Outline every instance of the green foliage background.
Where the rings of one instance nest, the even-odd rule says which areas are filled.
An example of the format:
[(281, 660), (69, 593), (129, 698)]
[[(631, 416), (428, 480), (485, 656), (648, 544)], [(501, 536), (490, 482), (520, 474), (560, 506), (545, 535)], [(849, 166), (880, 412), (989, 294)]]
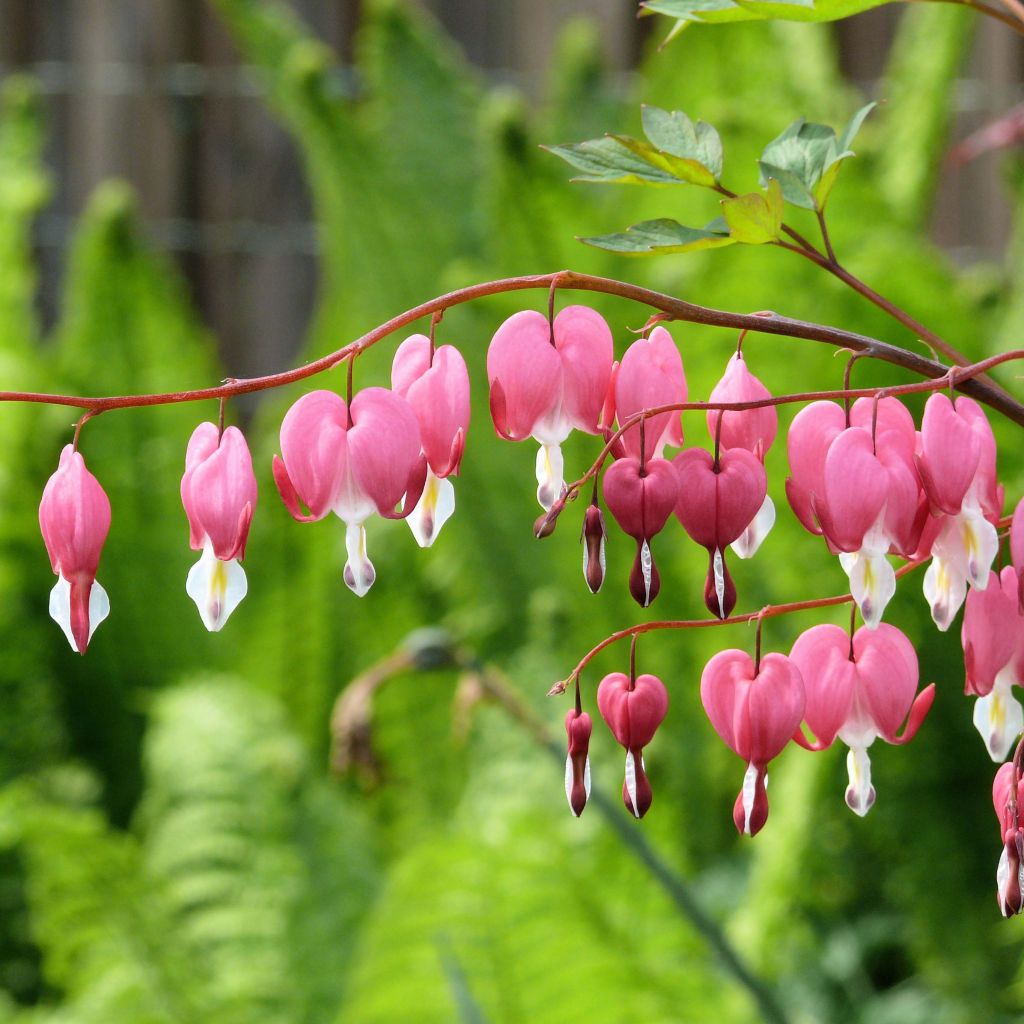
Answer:
[[(673, 707), (648, 756), (656, 803), (641, 826), (617, 806), (622, 752), (598, 728), (593, 745), (594, 784), (613, 810), (573, 820), (565, 809), (559, 761), (503, 707), (477, 700), (465, 671), (405, 672), (379, 691), (371, 715), (380, 779), (328, 773), (329, 717), (339, 690), (423, 625), (441, 626), (497, 673), (557, 740), (565, 707), (543, 695), (595, 641), (641, 614), (625, 591), (631, 546), (612, 538), (606, 588), (593, 598), (581, 582), (574, 508), (543, 546), (533, 540), (532, 448), (499, 443), (489, 426), (483, 371), (487, 340), (505, 315), (547, 299), (540, 292), (498, 297), (449, 311), (439, 335), (462, 348), (474, 379), (474, 417), (455, 516), (431, 551), (419, 552), (403, 523), (373, 523), (370, 542), (379, 582), (360, 602), (340, 582), (344, 548), (338, 523), (297, 526), (277, 499), (268, 468), (283, 410), (303, 389), (267, 396), (249, 430), (262, 490), (246, 563), (251, 592), (222, 635), (207, 636), (182, 586), (192, 556), (177, 492), (185, 444), (194, 424), (217, 410), (184, 406), (110, 414), (88, 425), (82, 446), (115, 511), (100, 574), (113, 606), (84, 660), (71, 653), (45, 612), (50, 576), (34, 513), (40, 490), (69, 434), (69, 411), (7, 404), (0, 411), (0, 1016), (1, 1024), (216, 1024), (424, 1021), (756, 1021), (761, 1013), (680, 906), (694, 897), (796, 1021), (943, 1023), (1016, 1020), (1022, 1010), (1020, 921), (1002, 922), (993, 899), (998, 836), (988, 794), (993, 768), (970, 724), (957, 636), (934, 632), (915, 578), (902, 583), (890, 617), (917, 641), (924, 679), (938, 682), (935, 710), (910, 748), (873, 750), (879, 802), (865, 822), (844, 808), (842, 754), (788, 750), (772, 768), (770, 826), (753, 842), (735, 837), (729, 811), (744, 768), (715, 738), (696, 697), (701, 666), (717, 647), (753, 643), (745, 627), (645, 637), (639, 657), (670, 686)], [(821, 26), (766, 23), (690, 29), (663, 54), (651, 53), (625, 95), (603, 70), (592, 27), (576, 23), (562, 37), (542, 105), (482, 82), (434, 24), (401, 2), (368, 2), (358, 45), (359, 100), (338, 97), (334, 57), (275, 0), (212, 0), (247, 61), (261, 68), (269, 104), (301, 148), (321, 230), (322, 295), (304, 357), (321, 355), (424, 298), (474, 281), (567, 268), (631, 279), (712, 306), (742, 311), (770, 308), (912, 345), (914, 339), (811, 265), (764, 246), (637, 262), (573, 241), (659, 215), (702, 224), (720, 211), (698, 190), (570, 186), (566, 167), (537, 147), (615, 132), (638, 135), (640, 100), (707, 119), (722, 131), (729, 187), (754, 189), (760, 148), (798, 115), (840, 125), (863, 100), (841, 77), (831, 34)], [(77, 228), (58, 329), (42, 338), (35, 316), (31, 224), (48, 197), (39, 99), (30, 80), (7, 79), (0, 113), (0, 365), (6, 386), (101, 394), (198, 386), (226, 375), (171, 265), (144, 240), (127, 187), (111, 182), (97, 191)], [(974, 27), (970, 12), (936, 6), (907, 9), (885, 82), (886, 107), (868, 122), (829, 206), (834, 241), (848, 266), (976, 358), (1016, 343), (1024, 302), (1016, 261), (959, 276), (924, 235), (950, 118), (948, 96)], [(842, 570), (785, 512), (783, 444), (767, 461), (781, 522), (755, 561), (733, 565), (742, 608), (843, 590)], [(746, 358), (774, 392), (838, 384), (834, 353), (790, 340), (750, 337)], [(655, 545), (664, 587), (651, 617), (702, 617), (703, 553), (671, 526)], [(708, 393), (735, 340), (714, 329), (676, 325), (693, 396)], [(647, 311), (594, 295), (624, 349)], [(1024, 485), (1017, 435), (1000, 423), (1001, 474), (1014, 498)], [(768, 623), (766, 644), (781, 650), (819, 616)], [(392, 345), (359, 360), (361, 384), (386, 381)], [(590, 700), (600, 673), (622, 668), (626, 651), (613, 647), (583, 679)], [(593, 438), (566, 446), (570, 476), (596, 452)], [(857, 382), (890, 382), (894, 371), (859, 364)], [(702, 421), (686, 420), (690, 442), (707, 442)]]

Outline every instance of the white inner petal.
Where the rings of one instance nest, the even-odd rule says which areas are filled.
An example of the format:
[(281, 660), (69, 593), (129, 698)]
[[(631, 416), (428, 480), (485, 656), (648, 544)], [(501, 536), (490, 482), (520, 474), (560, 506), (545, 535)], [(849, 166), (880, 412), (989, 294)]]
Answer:
[(560, 444), (556, 443), (543, 443), (538, 450), (536, 462), (537, 494), (538, 501), (545, 510), (549, 510), (561, 493), (564, 474), (564, 462)]
[(772, 500), (767, 494), (763, 503), (753, 519), (742, 534), (731, 546), (732, 550), (741, 558), (746, 559), (753, 556), (775, 524), (776, 518), (776, 510)]
[(998, 550), (999, 543), (996, 528), (978, 511), (967, 509), (965, 501), (965, 508), (958, 518), (960, 525), (960, 536), (966, 560), (966, 575), (970, 583), (975, 589), (984, 590), (988, 583), (990, 570)]
[(895, 572), (883, 553), (870, 549), (866, 546), (854, 553), (839, 553), (840, 564), (849, 577), (851, 594), (860, 610), (866, 626), (871, 629), (877, 628), (887, 605), (896, 592)]
[(997, 867), (997, 890), (1001, 901), (1005, 886), (1009, 880), (1010, 875), (1009, 860), (1007, 851), (1004, 844)]
[[(72, 649), (78, 653), (78, 648), (74, 638), (71, 626), (70, 591), (70, 582), (61, 574), (51, 591), (49, 599), (49, 614), (61, 627)], [(103, 588), (97, 581), (93, 581), (89, 596), (89, 608), (90, 640), (99, 624), (108, 617), (110, 608), (108, 596)]]
[(652, 580), (652, 555), (648, 544), (646, 540), (641, 543), (640, 556), (640, 563), (645, 589), (645, 595), (644, 608), (650, 604), (650, 599)]
[(375, 570), (367, 555), (365, 526), (361, 523), (346, 523), (346, 547), (348, 558), (344, 568), (343, 577), (346, 584), (357, 596), (364, 596), (375, 582)]
[(625, 786), (632, 805), (632, 812), (638, 819), (640, 816), (637, 803), (637, 789), (635, 765), (633, 752), (627, 749), (625, 764)]
[(584, 777), (584, 786), (585, 792), (589, 800), (591, 790), (591, 771), (589, 754), (585, 758)]
[(744, 833), (750, 835), (750, 824), (756, 793), (757, 767), (751, 762), (747, 767), (744, 777), (742, 788), (742, 803), (744, 814)]
[[(572, 809), (573, 770), (571, 755), (567, 755), (565, 765), (564, 782), (566, 797), (571, 809)], [(575, 815), (575, 810), (572, 811)]]
[(978, 698), (974, 707), (973, 722), (986, 745), (989, 755), (994, 762), (1001, 763), (1005, 760), (1024, 728), (1024, 710), (1012, 693), (1012, 686), (1015, 680), (1012, 665), (1007, 665), (997, 675), (992, 690), (987, 696)]
[(200, 559), (189, 571), (186, 582), (186, 593), (195, 602), (204, 625), (211, 632), (218, 632), (247, 593), (247, 577), (237, 559), (224, 561), (217, 559), (213, 551), (212, 544), (208, 541), (205, 545)]
[(455, 511), (455, 494), (453, 485), (449, 478), (439, 479), (428, 466), (426, 479), (421, 496), (417, 504), (406, 520), (419, 546), (425, 548), (431, 546), (444, 524)]
[(923, 592), (929, 604), (933, 620), (940, 631), (947, 631), (965, 599), (967, 591), (967, 579), (965, 573), (961, 571), (954, 560), (948, 560), (938, 554), (934, 554), (925, 575), (923, 583)]
[(726, 619), (726, 612), (724, 607), (725, 589), (724, 561), (721, 551), (716, 548), (713, 557), (713, 570), (715, 591), (719, 606), (721, 619)]
[(858, 816), (865, 816), (874, 804), (876, 794), (871, 782), (871, 767), (866, 748), (858, 746), (850, 749), (847, 756), (847, 766), (849, 778), (849, 786), (846, 792), (846, 803)]

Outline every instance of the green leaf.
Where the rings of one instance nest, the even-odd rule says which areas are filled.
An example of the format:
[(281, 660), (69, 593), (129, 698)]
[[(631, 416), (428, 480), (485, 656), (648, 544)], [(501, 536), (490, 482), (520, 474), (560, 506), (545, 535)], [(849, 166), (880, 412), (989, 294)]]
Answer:
[(586, 244), (610, 251), (626, 254), (641, 255), (654, 255), (695, 251), (732, 244), (736, 240), (720, 231), (709, 228), (701, 229), (686, 227), (671, 219), (659, 219), (643, 222), (628, 228), (626, 232), (578, 239)]
[(776, 0), (677, 0), (647, 0), (640, 5), (640, 15), (662, 14), (679, 20), (666, 42), (679, 33), (678, 25), (693, 22), (718, 23), (772, 19), (807, 22), (825, 22), (838, 20), (887, 3), (893, 0), (787, 0), (783, 2)]
[(618, 183), (650, 185), (663, 185), (678, 184), (680, 180), (675, 175), (653, 166), (639, 157), (615, 138), (608, 137), (571, 145), (543, 146), (548, 150), (585, 173), (575, 176), (572, 180), (577, 182)]
[(824, 207), (836, 179), (841, 162), (854, 154), (849, 147), (874, 104), (868, 104), (857, 111), (838, 139), (830, 126), (807, 122), (801, 118), (788, 127), (766, 146), (760, 161), (762, 186), (772, 177), (779, 179), (786, 201), (805, 209), (819, 210)]
[(651, 143), (660, 151), (691, 161), (697, 161), (717, 181), (721, 176), (723, 164), (723, 154), (720, 136), (714, 127), (702, 121), (697, 121), (696, 126), (686, 114), (680, 111), (670, 112), (656, 106), (642, 105), (642, 122), (644, 131)]
[(761, 161), (759, 165), (761, 173), (760, 178), (762, 185), (766, 186), (771, 179), (779, 182), (785, 201), (802, 208), (811, 209), (815, 208), (813, 195), (801, 178), (795, 172)]
[(698, 161), (683, 158), (662, 152), (649, 143), (626, 136), (613, 135), (611, 137), (652, 166), (670, 174), (678, 181), (712, 188), (716, 180), (711, 172)]
[(730, 228), (730, 236), (737, 242), (756, 245), (770, 243), (778, 238), (782, 223), (783, 205), (782, 187), (777, 179), (770, 178), (765, 195), (757, 192), (722, 200), (722, 206), (725, 220)]

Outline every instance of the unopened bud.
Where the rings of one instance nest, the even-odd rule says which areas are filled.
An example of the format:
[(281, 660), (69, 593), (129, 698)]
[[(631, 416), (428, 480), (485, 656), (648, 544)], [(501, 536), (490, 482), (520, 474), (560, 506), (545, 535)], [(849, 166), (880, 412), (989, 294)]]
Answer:
[(742, 834), (753, 836), (757, 834), (767, 821), (769, 808), (766, 790), (767, 775), (765, 767), (750, 763), (744, 778), (743, 786), (735, 801), (733, 813), (734, 822), (738, 831)]
[(571, 709), (566, 713), (565, 724), (568, 741), (568, 751), (565, 768), (565, 789), (570, 808), (577, 818), (582, 814), (591, 790), (591, 777), (588, 751), (592, 728), (592, 722), (588, 713)]
[(606, 563), (605, 554), (605, 545), (606, 533), (602, 511), (597, 504), (593, 503), (586, 510), (582, 534), (583, 546), (583, 574), (589, 588), (595, 594), (600, 590), (604, 580)]
[(538, 517), (534, 525), (534, 534), (537, 539), (542, 539), (554, 534), (558, 518), (565, 506), (565, 493), (553, 504), (549, 510)]
[(565, 693), (567, 686), (567, 680), (558, 680), (549, 690), (545, 696), (558, 696)]

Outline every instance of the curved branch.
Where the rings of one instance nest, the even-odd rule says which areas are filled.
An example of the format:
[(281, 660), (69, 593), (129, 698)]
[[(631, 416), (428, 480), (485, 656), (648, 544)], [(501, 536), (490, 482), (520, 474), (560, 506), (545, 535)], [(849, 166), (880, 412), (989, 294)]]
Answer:
[[(949, 374), (949, 367), (883, 341), (838, 328), (771, 314), (741, 314), (702, 306), (626, 282), (568, 271), (510, 278), (476, 284), (432, 299), (394, 317), (338, 350), (308, 364), (281, 373), (255, 378), (233, 380), (216, 387), (188, 391), (138, 395), (85, 397), (14, 391), (0, 392), (0, 401), (16, 401), (75, 407), (98, 413), (112, 410), (218, 399), (267, 390), (310, 378), (371, 347), (384, 338), (422, 318), (483, 297), (520, 290), (548, 290), (554, 285), (561, 289), (590, 291), (613, 295), (644, 304), (680, 321), (814, 341), (858, 352), (905, 369), (928, 379), (938, 379)], [(984, 381), (970, 380), (958, 385), (958, 389), (1024, 427), (1024, 406)]]

